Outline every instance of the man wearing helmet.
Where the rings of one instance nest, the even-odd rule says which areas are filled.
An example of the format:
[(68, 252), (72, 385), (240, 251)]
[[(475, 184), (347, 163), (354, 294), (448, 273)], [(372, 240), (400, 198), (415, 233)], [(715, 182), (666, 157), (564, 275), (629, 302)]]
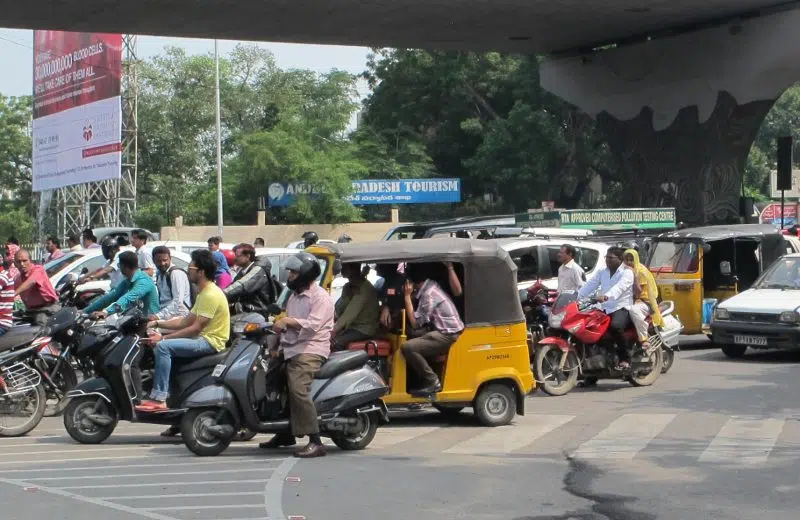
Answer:
[(306, 248), (316, 244), (318, 242), (319, 238), (316, 232), (312, 231), (306, 231), (302, 236), (304, 242), (303, 247)]
[(296, 444), (296, 437), (309, 436), (309, 444), (295, 452), (295, 456), (305, 458), (324, 456), (326, 452), (320, 437), (316, 410), (310, 392), (311, 385), (316, 374), (330, 354), (330, 341), (334, 323), (334, 306), (330, 295), (314, 281), (322, 273), (316, 257), (306, 252), (300, 252), (286, 261), (285, 267), (289, 272), (287, 285), (293, 292), (288, 299), (285, 316), (275, 322), (273, 329), (281, 334), (280, 342), (286, 362), (286, 371), (289, 399), (291, 434), (278, 434), (269, 441), (260, 444), (261, 448), (273, 449)]
[(78, 283), (80, 284), (88, 282), (95, 279), (100, 279), (107, 275), (110, 277), (110, 289), (113, 289), (122, 282), (125, 278), (120, 269), (119, 264), (118, 254), (121, 248), (117, 239), (112, 236), (107, 236), (102, 241), (100, 245), (103, 256), (106, 260), (105, 266), (81, 278)]
[(348, 243), (352, 242), (352, 239), (349, 234), (345, 233), (339, 237), (337, 242), (340, 243)]

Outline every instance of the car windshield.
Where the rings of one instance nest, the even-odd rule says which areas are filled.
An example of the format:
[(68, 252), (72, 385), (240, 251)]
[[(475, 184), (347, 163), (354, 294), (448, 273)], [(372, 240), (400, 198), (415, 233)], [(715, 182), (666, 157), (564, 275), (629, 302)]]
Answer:
[(755, 285), (755, 288), (762, 289), (773, 289), (800, 290), (800, 257), (785, 257), (775, 262), (768, 270), (764, 272)]
[(652, 272), (659, 273), (692, 273), (697, 271), (699, 264), (699, 248), (697, 243), (688, 242), (680, 243), (665, 241), (659, 241), (654, 244), (652, 252), (647, 260), (647, 266)]
[(53, 277), (75, 261), (75, 260), (83, 255), (72, 252), (65, 255), (59, 258), (46, 263), (44, 267), (48, 277), (49, 278)]

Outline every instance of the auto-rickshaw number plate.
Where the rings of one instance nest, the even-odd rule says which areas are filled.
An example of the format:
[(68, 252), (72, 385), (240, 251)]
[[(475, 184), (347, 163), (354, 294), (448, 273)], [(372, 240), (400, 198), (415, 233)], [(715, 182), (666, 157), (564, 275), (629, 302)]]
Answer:
[(214, 369), (212, 373), (212, 377), (217, 377), (221, 375), (227, 366), (223, 364), (217, 364)]
[(734, 335), (734, 342), (737, 344), (748, 345), (767, 346), (767, 338), (763, 337), (752, 336), (748, 336)]

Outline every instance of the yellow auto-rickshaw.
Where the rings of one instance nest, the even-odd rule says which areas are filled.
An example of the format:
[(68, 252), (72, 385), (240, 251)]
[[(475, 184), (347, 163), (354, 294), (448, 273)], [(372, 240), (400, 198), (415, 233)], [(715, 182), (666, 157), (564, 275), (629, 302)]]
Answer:
[(645, 263), (656, 278), (660, 297), (675, 302), (675, 312), (684, 326), (684, 334), (710, 334), (709, 324), (715, 305), (749, 288), (765, 268), (782, 255), (786, 254), (788, 244), (778, 230), (771, 225), (743, 224), (689, 228), (666, 233), (654, 238)]
[[(442, 391), (430, 397), (415, 397), (409, 393), (416, 376), (408, 371), (405, 359), (400, 349), (407, 337), (405, 314), (399, 330), (368, 341), (350, 344), (349, 349), (366, 349), (390, 386), (392, 391), (383, 399), (387, 406), (406, 406), (416, 403), (430, 403), (444, 415), (455, 415), (466, 407), (472, 407), (479, 420), (486, 426), (497, 426), (509, 424), (516, 414), (523, 415), (525, 396), (534, 389), (534, 377), (530, 367), (525, 320), (516, 286), (516, 266), (506, 251), (493, 241), (444, 238), (312, 246), (306, 250), (319, 258), (324, 270), (321, 281), (323, 287), (330, 288), (343, 263), (377, 264), (382, 263), (400, 264), (453, 262), (463, 290), (463, 300), (457, 303), (466, 328), (445, 356), (428, 361), (442, 382)], [(437, 280), (443, 288), (447, 286), (447, 280)]]

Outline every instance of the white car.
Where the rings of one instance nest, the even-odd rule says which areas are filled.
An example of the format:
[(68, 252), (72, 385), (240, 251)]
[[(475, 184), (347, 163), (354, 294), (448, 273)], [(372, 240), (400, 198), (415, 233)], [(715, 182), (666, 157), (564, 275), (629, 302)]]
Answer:
[[(90, 273), (103, 267), (106, 261), (100, 248), (72, 251), (57, 259), (45, 264), (44, 267), (51, 282), (57, 291), (65, 281), (66, 276), (71, 272), (80, 277), (83, 272)], [(106, 293), (110, 287), (110, 278), (107, 276), (101, 279), (86, 283), (81, 286), (81, 291), (100, 289)], [(191, 260), (189, 255), (181, 252), (172, 251), (172, 264), (186, 271)], [(134, 251), (132, 247), (124, 247), (121, 251), (129, 250)]]
[(734, 358), (742, 357), (748, 348), (761, 349), (788, 349), (795, 350), (800, 348), (800, 254), (792, 253), (780, 258), (767, 268), (749, 289), (726, 300), (716, 306), (710, 326), (714, 341), (727, 356)]
[(501, 241), (501, 247), (508, 252), (518, 268), (517, 277), (519, 290), (526, 290), (540, 278), (545, 287), (554, 290), (558, 289), (558, 270), (560, 266), (558, 259), (558, 253), (562, 245), (569, 244), (576, 248), (576, 254), (575, 261), (583, 268), (587, 280), (605, 267), (604, 258), (610, 245), (605, 243), (566, 239), (562, 240), (553, 240), (533, 238), (529, 239), (522, 238)]
[[(167, 247), (171, 250), (189, 254), (195, 250), (202, 249), (208, 249), (208, 243), (200, 241), (189, 241), (169, 240), (165, 241), (160, 240), (156, 241), (148, 241), (147, 246), (151, 249), (162, 245)], [(225, 250), (232, 250), (236, 244), (228, 243), (220, 243), (220, 249)]]

